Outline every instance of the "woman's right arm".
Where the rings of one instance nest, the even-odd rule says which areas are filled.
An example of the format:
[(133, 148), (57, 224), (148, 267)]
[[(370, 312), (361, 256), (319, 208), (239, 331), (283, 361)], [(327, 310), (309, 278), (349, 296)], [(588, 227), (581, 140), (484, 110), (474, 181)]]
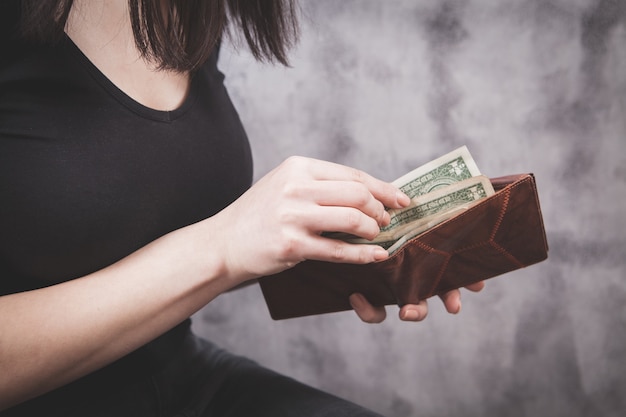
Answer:
[(353, 245), (321, 237), (322, 231), (341, 231), (372, 239), (389, 219), (383, 207), (397, 208), (408, 204), (408, 198), (391, 185), (375, 179), (360, 171), (331, 163), (296, 157), (286, 161), (263, 178), (229, 207), (211, 218), (167, 234), (111, 266), (81, 278), (46, 288), (0, 297), (0, 410), (59, 387), (109, 364), (145, 344), (187, 318), (221, 293), (250, 279), (280, 271), (308, 258), (338, 262), (363, 263), (384, 259), (388, 254), (381, 248), (369, 245)]

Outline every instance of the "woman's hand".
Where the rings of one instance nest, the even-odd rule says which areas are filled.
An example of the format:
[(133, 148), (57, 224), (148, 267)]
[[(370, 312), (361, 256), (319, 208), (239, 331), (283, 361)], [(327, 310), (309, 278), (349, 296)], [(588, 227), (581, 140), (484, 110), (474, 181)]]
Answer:
[[(350, 302), (356, 313), (362, 321), (369, 323), (379, 323), (386, 319), (386, 311), (384, 307), (374, 307), (360, 294), (354, 294), (350, 296)], [(428, 313), (428, 305), (426, 300), (422, 300), (419, 304), (408, 304), (401, 307), (399, 313), (399, 318), (404, 321), (412, 321), (416, 322), (424, 320)], [(461, 297), (460, 290), (455, 289), (440, 296), (448, 313), (455, 314), (459, 313), (461, 309)], [(469, 290), (475, 292), (481, 291), (485, 285), (484, 280), (465, 287)]]
[[(376, 179), (359, 170), (328, 162), (300, 157), (291, 157), (266, 175), (231, 205), (209, 220), (214, 225), (208, 238), (220, 243), (228, 277), (237, 285), (248, 279), (276, 273), (289, 268), (306, 259), (345, 263), (368, 263), (388, 258), (388, 252), (377, 245), (352, 244), (322, 236), (322, 232), (343, 232), (372, 240), (390, 220), (386, 208), (402, 208), (410, 203), (409, 198), (393, 185)], [(365, 322), (376, 323), (383, 321), (387, 315), (384, 307), (373, 307), (360, 293), (350, 296), (350, 301), (358, 316)], [(405, 305), (400, 310), (400, 319), (406, 321), (422, 321), (429, 311), (426, 300), (417, 304)], [(454, 314), (459, 313), (461, 306), (459, 290), (453, 290), (441, 296), (447, 311)], [(481, 282), (466, 287), (473, 291), (480, 291), (485, 284)]]
[(231, 205), (209, 220), (213, 225), (210, 238), (215, 239), (223, 245), (223, 257), (228, 276), (237, 284), (247, 279), (279, 272), (307, 259), (346, 263), (368, 263), (388, 258), (387, 250), (375, 245), (351, 244), (322, 236), (322, 232), (344, 232), (372, 240), (390, 220), (386, 208), (400, 208), (409, 204), (409, 198), (391, 184), (378, 180), (359, 170), (332, 163), (301, 157), (291, 157), (265, 176)]

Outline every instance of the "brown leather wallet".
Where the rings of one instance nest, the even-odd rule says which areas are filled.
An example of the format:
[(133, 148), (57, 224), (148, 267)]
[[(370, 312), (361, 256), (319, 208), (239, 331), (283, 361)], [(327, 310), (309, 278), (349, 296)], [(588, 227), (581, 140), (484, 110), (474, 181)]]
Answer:
[(305, 261), (288, 270), (258, 279), (271, 316), (275, 320), (347, 310), (351, 309), (348, 299), (352, 293), (362, 293), (372, 305), (406, 304), (415, 303), (427, 298), (545, 260), (547, 256), (548, 248), (534, 176), (530, 173), (490, 179), (496, 193), (472, 207), (413, 238), (386, 260), (368, 264), (344, 264), (316, 261)]

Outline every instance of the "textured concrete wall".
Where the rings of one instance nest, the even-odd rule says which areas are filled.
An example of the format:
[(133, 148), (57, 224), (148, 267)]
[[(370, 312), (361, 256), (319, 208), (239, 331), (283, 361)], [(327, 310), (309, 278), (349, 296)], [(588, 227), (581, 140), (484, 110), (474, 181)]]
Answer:
[(238, 53), (226, 47), (221, 60), (231, 95), (247, 128), (254, 149), (257, 179), (289, 155), (298, 154), (352, 165), (389, 181), (433, 158), (466, 143), (485, 174), (491, 176), (525, 172), (536, 173), (550, 248), (549, 261), (489, 281), (483, 294), (464, 293), (463, 312), (458, 316), (447, 315), (438, 299), (430, 300), (430, 316), (423, 324), (403, 323), (396, 319), (397, 308), (389, 308), (389, 318), (381, 325), (364, 325), (350, 312), (276, 322), (271, 321), (257, 286), (221, 296), (197, 315), (194, 326), (201, 334), (234, 351), (253, 357), (263, 364), (392, 416), (618, 416), (626, 410), (626, 51), (626, 0), (312, 0), (301, 3), (304, 15), (302, 41), (292, 54), (292, 69), (255, 64), (244, 49)]

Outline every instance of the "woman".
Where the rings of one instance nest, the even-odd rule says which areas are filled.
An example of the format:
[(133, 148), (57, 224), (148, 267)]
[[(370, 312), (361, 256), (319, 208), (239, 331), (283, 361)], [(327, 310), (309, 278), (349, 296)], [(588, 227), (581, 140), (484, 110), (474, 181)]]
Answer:
[[(221, 293), (261, 276), (284, 270), (306, 259), (359, 263), (384, 260), (388, 253), (378, 246), (348, 244), (321, 237), (321, 231), (342, 231), (372, 239), (389, 219), (383, 207), (406, 207), (409, 198), (391, 185), (344, 166), (303, 158), (290, 158), (249, 189), (253, 172), (246, 135), (222, 85), (223, 77), (215, 64), (229, 15), (231, 24), (240, 27), (256, 58), (286, 62), (286, 50), (297, 35), (294, 4), (286, 0), (170, 0), (5, 0), (0, 7), (3, 58), (0, 70), (0, 222), (0, 406), (0, 415), (152, 416), (161, 415), (243, 416), (374, 415), (366, 410), (268, 371), (245, 359), (232, 356), (190, 333), (188, 317)], [(386, 313), (355, 294), (350, 299), (358, 315), (366, 322), (382, 322)], [(426, 317), (426, 302), (401, 308), (400, 319), (418, 321)], [(458, 290), (443, 297), (447, 310), (454, 313), (461, 309)]]

